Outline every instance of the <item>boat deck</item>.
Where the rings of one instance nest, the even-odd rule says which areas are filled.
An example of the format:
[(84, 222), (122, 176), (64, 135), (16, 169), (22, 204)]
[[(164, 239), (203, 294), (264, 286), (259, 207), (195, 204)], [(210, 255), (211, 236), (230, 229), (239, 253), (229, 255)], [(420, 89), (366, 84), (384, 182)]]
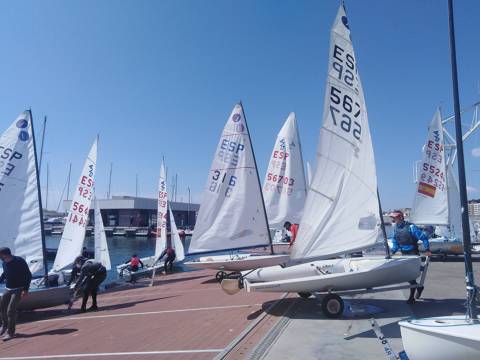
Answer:
[(76, 302), (72, 310), (67, 310), (66, 306), (21, 313), (17, 327), (18, 337), (6, 342), (0, 342), (0, 360), (13, 359), (80, 359), (85, 358), (146, 359), (212, 359), (218, 356), (224, 356), (229, 359), (242, 359), (269, 330), (284, 313), (286, 307), (280, 299), (282, 294), (250, 294), (243, 291), (235, 296), (225, 295), (214, 278), (215, 271), (204, 270), (156, 276), (153, 287), (149, 286), (150, 280), (146, 279), (135, 284), (114, 288), (100, 295), (98, 301), (100, 308), (96, 312), (79, 313), (80, 301)]

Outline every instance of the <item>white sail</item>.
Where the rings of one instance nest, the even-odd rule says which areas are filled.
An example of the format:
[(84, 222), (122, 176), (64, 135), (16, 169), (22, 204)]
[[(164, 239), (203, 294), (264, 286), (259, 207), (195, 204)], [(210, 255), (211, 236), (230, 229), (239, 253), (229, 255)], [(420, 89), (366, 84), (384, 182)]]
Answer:
[(337, 254), (341, 254), (368, 247), (375, 243), (379, 234), (379, 208), (378, 204), (376, 170), (366, 107), (349, 28), (344, 8), (340, 7), (331, 32), (328, 77), (324, 104), (323, 123), (320, 134), (315, 171), (310, 185), (297, 239), (292, 249), (291, 258), (296, 259), (328, 257)]
[(40, 205), (37, 180), (37, 175), (34, 143), (32, 133), (32, 123), (29, 111), (24, 111), (0, 137), (0, 205), (2, 209), (0, 218), (1, 246), (9, 247), (15, 255), (25, 258), (32, 273), (43, 270), (43, 261)]
[(156, 238), (155, 255), (157, 259), (159, 257), (166, 247), (167, 241), (167, 217), (168, 197), (166, 179), (166, 173), (164, 161), (162, 160), (160, 171), (158, 192), (157, 205), (157, 233)]
[(94, 142), (86, 159), (77, 185), (74, 191), (70, 208), (67, 215), (66, 222), (53, 267), (53, 271), (59, 271), (72, 264), (76, 257), (81, 254), (85, 235), (85, 228), (88, 222), (88, 218), (94, 186), (94, 180), (96, 168), (97, 150), (98, 138)]
[(225, 126), (216, 150), (209, 174), (190, 246), (189, 253), (211, 252), (212, 251), (243, 248), (269, 244), (269, 234), (253, 151), (243, 110), (242, 105), (236, 104)]
[(423, 149), (423, 158), (419, 168), (417, 190), (415, 194), (414, 203), (411, 211), (410, 218), (413, 223), (423, 225), (449, 225), (448, 194), (447, 187), (449, 186), (447, 177), (443, 129), (440, 110), (437, 110), (430, 125), (427, 139)]
[(175, 249), (176, 257), (176, 261), (182, 261), (185, 259), (184, 248), (180, 238), (171, 207), (169, 207), (170, 224), (171, 234), (171, 246)]
[(307, 160), (306, 169), (307, 167), (307, 184), (309, 187), (312, 181), (312, 169), (310, 164)]
[(278, 135), (276, 141), (269, 163), (263, 186), (263, 194), (270, 228), (281, 229), (286, 221), (293, 223), (299, 223), (302, 213), (306, 196), (306, 185), (301, 146), (295, 115), (292, 111), (289, 115)]
[[(461, 206), (459, 190), (453, 171), (453, 165), (447, 165), (448, 202), (449, 222), (449, 226), (436, 226), (435, 233), (439, 236), (444, 236), (447, 238), (452, 238), (462, 240), (463, 238), (462, 220), (461, 213)], [(475, 237), (474, 226), (470, 220), (470, 232), (471, 240), (475, 242)]]
[(94, 217), (95, 221), (94, 228), (94, 237), (95, 251), (94, 255), (95, 261), (99, 262), (103, 264), (107, 270), (111, 270), (111, 264), (108, 247), (103, 221), (100, 208), (98, 201), (95, 196), (94, 203)]

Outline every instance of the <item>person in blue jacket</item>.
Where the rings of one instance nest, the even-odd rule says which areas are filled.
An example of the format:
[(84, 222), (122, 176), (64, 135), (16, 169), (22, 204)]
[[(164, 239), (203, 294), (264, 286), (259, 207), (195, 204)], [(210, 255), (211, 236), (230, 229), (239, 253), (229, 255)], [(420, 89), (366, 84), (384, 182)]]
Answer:
[[(394, 210), (390, 215), (395, 225), (394, 228), (392, 242), (392, 253), (395, 254), (399, 249), (402, 255), (419, 255), (418, 241), (422, 240), (425, 250), (425, 256), (431, 256), (430, 247), (428, 236), (415, 225), (404, 220), (403, 212), (399, 210)], [(413, 304), (415, 301), (415, 288), (410, 288), (410, 296), (406, 303)], [(416, 298), (419, 299), (424, 289), (423, 287), (416, 288), (417, 292)], [(408, 282), (412, 285), (418, 285), (415, 279)]]

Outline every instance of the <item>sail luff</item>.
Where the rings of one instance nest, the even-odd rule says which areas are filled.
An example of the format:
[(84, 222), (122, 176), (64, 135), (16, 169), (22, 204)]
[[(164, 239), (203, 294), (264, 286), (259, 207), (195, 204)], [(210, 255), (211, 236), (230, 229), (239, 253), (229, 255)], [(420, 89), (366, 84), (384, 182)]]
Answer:
[(162, 160), (160, 171), (158, 188), (157, 207), (157, 230), (155, 252), (155, 256), (158, 258), (166, 247), (167, 243), (167, 217), (168, 197), (168, 193), (166, 173), (164, 158)]
[[(43, 208), (41, 192), (41, 186), (39, 172), (39, 165), (37, 157), (36, 144), (35, 134), (34, 129), (33, 115), (31, 109), (28, 110), (31, 124), (32, 139), (33, 145), (33, 150), (35, 162), (36, 175), (37, 185), (38, 201), (39, 205), (40, 227), (41, 231), (42, 253), (44, 273), (45, 280), (48, 278), (48, 268), (46, 252), (46, 245), (45, 232), (43, 218)], [(43, 145), (45, 132), (43, 132), (42, 139), (42, 152), (43, 150)], [(48, 280), (44, 282), (48, 287)], [(46, 118), (45, 116), (44, 129), (46, 122)]]
[(377, 242), (379, 234), (379, 207), (377, 195), (377, 184), (375, 162), (364, 96), (350, 33), (348, 21), (344, 7), (340, 6), (330, 35), (329, 68), (324, 103), (323, 124), (321, 128), (317, 156), (317, 162), (309, 189), (297, 239), (292, 249), (291, 257), (296, 260), (312, 258), (324, 258), (353, 251), (371, 246)]
[(274, 255), (274, 251), (273, 244), (271, 234), (269, 230), (268, 216), (266, 210), (264, 196), (263, 198), (262, 186), (259, 175), (258, 170), (255, 154), (252, 143), (247, 121), (242, 103), (240, 102), (241, 110), (242, 112), (246, 129), (253, 158), (254, 165), (258, 186), (260, 190), (259, 193), (261, 198), (261, 202), (263, 210), (264, 216), (268, 237), (270, 248), (270, 253)]
[(209, 171), (193, 236), (190, 243), (189, 254), (195, 254), (262, 246), (270, 244), (268, 227), (261, 195), (261, 187), (259, 183), (257, 170), (243, 110), (241, 104), (236, 104), (229, 117), (222, 131)]
[(449, 220), (448, 177), (447, 173), (445, 152), (444, 135), (440, 109), (437, 109), (429, 126), (427, 139), (423, 149), (423, 155), (418, 178), (414, 201), (410, 216), (411, 221), (420, 225), (449, 225)]
[(72, 264), (75, 258), (81, 254), (85, 235), (85, 229), (88, 222), (89, 212), (93, 195), (93, 191), (95, 183), (95, 177), (97, 154), (98, 136), (94, 142), (84, 163), (83, 169), (80, 175), (77, 187), (75, 188), (66, 222), (53, 267), (53, 271), (57, 272)]

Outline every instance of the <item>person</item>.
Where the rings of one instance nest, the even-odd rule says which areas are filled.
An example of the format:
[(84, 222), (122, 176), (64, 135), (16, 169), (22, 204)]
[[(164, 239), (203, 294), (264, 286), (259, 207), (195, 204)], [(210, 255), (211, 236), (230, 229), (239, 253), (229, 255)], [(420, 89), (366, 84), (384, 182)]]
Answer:
[(80, 274), (82, 266), (85, 262), (87, 259), (82, 255), (78, 257), (77, 257), (74, 262), (72, 267), (70, 280), (69, 281), (67, 285), (69, 285), (69, 287), (72, 283), (76, 283), (76, 282)]
[(298, 224), (292, 224), (288, 221), (284, 223), (284, 229), (290, 233), (289, 242), (289, 249), (294, 244), (298, 232), (299, 226)]
[(0, 248), (0, 257), (3, 263), (3, 272), (0, 278), (0, 283), (6, 282), (6, 288), (1, 298), (0, 307), (2, 326), (0, 331), (0, 335), (4, 335), (2, 340), (6, 341), (11, 339), (15, 336), (17, 309), (18, 305), (23, 297), (27, 296), (31, 281), (32, 275), (25, 260), (20, 257), (12, 255), (11, 251), (8, 247)]
[(75, 260), (75, 264), (82, 264), (79, 276), (74, 288), (75, 292), (81, 289), (83, 292), (83, 297), (80, 312), (87, 312), (86, 305), (90, 294), (92, 298), (92, 306), (87, 310), (93, 311), (98, 309), (97, 300), (97, 294), (101, 283), (106, 279), (107, 273), (106, 268), (99, 262), (91, 260), (86, 260), (82, 256), (78, 256)]
[(178, 232), (178, 234), (183, 245), (185, 245), (186, 235), (186, 234), (185, 230), (181, 229)]
[(164, 264), (165, 273), (167, 273), (167, 270), (173, 271), (173, 263), (176, 257), (175, 249), (171, 246), (167, 246), (167, 247), (161, 254), (156, 262), (160, 261), (165, 255), (166, 257)]
[[(392, 254), (395, 254), (399, 249), (403, 255), (419, 255), (418, 241), (422, 240), (425, 251), (425, 255), (431, 256), (429, 241), (428, 236), (415, 225), (404, 220), (403, 212), (399, 210), (394, 210), (390, 215), (392, 218), (394, 225), (392, 241)], [(413, 304), (415, 301), (415, 290), (417, 291), (416, 298), (419, 299), (425, 287), (410, 288), (410, 296), (406, 303)], [(408, 282), (412, 285), (418, 285), (415, 279)]]
[(130, 260), (126, 261), (125, 264), (130, 264), (127, 266), (127, 270), (130, 272), (134, 272), (138, 271), (139, 267), (140, 264), (143, 269), (144, 265), (143, 262), (141, 260), (137, 255), (138, 254), (133, 254)]

